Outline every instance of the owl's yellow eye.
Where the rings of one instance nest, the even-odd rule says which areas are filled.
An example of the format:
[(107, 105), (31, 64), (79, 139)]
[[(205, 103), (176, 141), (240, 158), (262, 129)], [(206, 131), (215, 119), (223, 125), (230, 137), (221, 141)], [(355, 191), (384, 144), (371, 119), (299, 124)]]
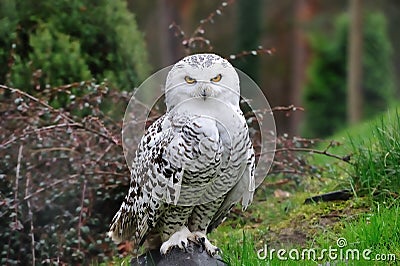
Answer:
[(192, 84), (196, 83), (196, 79), (194, 79), (188, 76), (185, 76), (185, 80), (188, 84)]
[(222, 76), (223, 75), (219, 74), (210, 80), (213, 82), (219, 82), (221, 80)]

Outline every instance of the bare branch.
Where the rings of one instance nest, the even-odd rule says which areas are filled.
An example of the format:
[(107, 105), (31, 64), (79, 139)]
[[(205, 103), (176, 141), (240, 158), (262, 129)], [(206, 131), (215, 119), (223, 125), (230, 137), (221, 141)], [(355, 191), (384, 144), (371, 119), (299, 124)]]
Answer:
[[(35, 240), (34, 233), (33, 214), (30, 201), (28, 198), (27, 203), (28, 211), (28, 215), (30, 222), (30, 227), (31, 243), (32, 261), (32, 265), (36, 265), (35, 263), (36, 259), (35, 252)], [(25, 198), (29, 193), (29, 189), (31, 176), (29, 175), (27, 175), (26, 179)]]
[(181, 43), (185, 49), (187, 54), (189, 54), (191, 49), (196, 48), (196, 43), (198, 43), (200, 47), (206, 47), (208, 51), (213, 51), (213, 46), (208, 38), (204, 37), (206, 32), (204, 26), (206, 24), (213, 24), (216, 16), (222, 15), (225, 8), (226, 8), (234, 2), (234, 0), (227, 0), (229, 1), (224, 1), (218, 6), (216, 10), (212, 12), (205, 18), (200, 20), (198, 25), (195, 29), (190, 36), (187, 36), (180, 26), (174, 22), (170, 23), (169, 29), (173, 30), (176, 38), (181, 39)]
[(200, 34), (204, 34), (203, 24), (213, 24), (214, 22), (214, 17), (218, 15), (222, 15), (224, 9), (230, 5), (234, 3), (234, 0), (229, 0), (227, 1), (223, 1), (214, 12), (212, 12), (204, 19), (200, 20), (200, 24), (198, 26), (194, 31), (192, 35), (193, 36)]
[[(21, 225), (18, 219), (18, 206), (19, 208), (18, 201), (18, 191), (19, 187), (20, 171), (22, 155), (23, 145), (20, 145), (19, 147), (17, 160), (16, 173), (15, 183), (14, 192), (14, 203), (15, 201), (14, 210), (15, 211), (14, 218), (14, 222), (10, 225), (12, 226), (12, 230), (18, 230), (22, 229), (22, 223)], [(7, 259), (9, 258), (11, 247), (11, 235), (9, 238), (7, 253)]]
[(271, 111), (275, 112), (276, 111), (304, 111), (304, 108), (302, 107), (297, 107), (293, 105), (288, 105), (290, 106), (278, 106), (271, 108)]
[(15, 184), (14, 195), (15, 207), (14, 205), (15, 211), (15, 216), (14, 218), (15, 226), (17, 229), (19, 221), (18, 220), (18, 203), (17, 205), (18, 199), (18, 192), (20, 175), (21, 163), (22, 155), (23, 145), (20, 145), (19, 147), (17, 161), (16, 173)]
[(303, 152), (307, 152), (313, 154), (318, 154), (323, 155), (334, 158), (347, 163), (350, 164), (351, 164), (350, 159), (352, 155), (352, 154), (341, 156), (335, 154), (329, 153), (327, 150), (329, 149), (319, 150), (318, 150), (310, 148), (301, 148), (287, 147), (285, 148), (277, 149), (273, 152), (295, 151)]
[(275, 52), (276, 51), (275, 48), (264, 48), (261, 46), (260, 45), (257, 49), (246, 51), (241, 51), (240, 53), (234, 54), (228, 55), (230, 56), (226, 59), (233, 60), (234, 60), (248, 56), (255, 56), (265, 54), (269, 55), (273, 55)]
[(82, 241), (80, 240), (82, 239), (81, 232), (81, 228), (83, 225), (83, 220), (84, 204), (86, 189), (87, 182), (88, 181), (84, 180), (83, 184), (81, 200), (80, 212), (79, 216), (78, 229), (78, 251), (82, 250), (81, 249), (81, 245), (80, 245)]

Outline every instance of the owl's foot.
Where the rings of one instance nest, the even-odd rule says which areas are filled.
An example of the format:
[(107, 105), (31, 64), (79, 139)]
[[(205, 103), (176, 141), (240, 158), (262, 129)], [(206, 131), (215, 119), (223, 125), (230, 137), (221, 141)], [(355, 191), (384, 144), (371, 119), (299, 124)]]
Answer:
[(221, 251), (219, 248), (211, 244), (209, 240), (207, 239), (206, 234), (202, 233), (203, 232), (195, 231), (197, 232), (193, 232), (191, 237), (190, 240), (194, 241), (200, 244), (203, 248), (209, 255), (213, 257), (214, 256), (219, 252)]
[(190, 238), (192, 234), (188, 229), (188, 228), (184, 226), (178, 231), (171, 235), (170, 238), (161, 245), (160, 252), (163, 255), (167, 254), (172, 248), (176, 246), (185, 251), (187, 246), (188, 248), (188, 238)]

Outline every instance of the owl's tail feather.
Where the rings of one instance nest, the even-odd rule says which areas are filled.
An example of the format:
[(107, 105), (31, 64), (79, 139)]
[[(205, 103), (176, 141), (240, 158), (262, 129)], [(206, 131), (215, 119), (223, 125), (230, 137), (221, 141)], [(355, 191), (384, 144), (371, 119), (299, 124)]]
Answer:
[[(107, 233), (107, 236), (111, 238), (115, 244), (119, 244), (126, 240), (130, 240), (131, 236), (132, 235), (128, 233), (132, 231), (132, 229), (130, 228), (125, 226), (124, 223), (124, 214), (119, 211), (118, 211), (114, 217), (110, 229)], [(139, 254), (139, 247), (137, 244), (136, 239), (132, 240), (134, 241), (130, 241), (129, 249), (124, 251), (129, 251), (130, 254), (134, 256), (138, 256)], [(122, 250), (127, 247), (126, 246), (125, 244), (124, 247), (122, 247), (118, 246), (118, 249), (122, 248)]]
[(111, 238), (115, 244), (118, 244), (125, 240), (123, 236), (124, 235), (123, 232), (122, 227), (123, 229), (123, 223), (121, 217), (121, 211), (119, 210), (115, 215), (113, 219), (111, 224), (110, 229), (107, 233), (107, 236)]
[(147, 224), (148, 216), (146, 215), (138, 217), (138, 213), (132, 212), (132, 208), (127, 204), (123, 203), (119, 211), (115, 215), (113, 219), (110, 228), (106, 235), (111, 238), (114, 243), (118, 244), (126, 240), (133, 240), (133, 246), (139, 246), (143, 239), (144, 235), (147, 231)]

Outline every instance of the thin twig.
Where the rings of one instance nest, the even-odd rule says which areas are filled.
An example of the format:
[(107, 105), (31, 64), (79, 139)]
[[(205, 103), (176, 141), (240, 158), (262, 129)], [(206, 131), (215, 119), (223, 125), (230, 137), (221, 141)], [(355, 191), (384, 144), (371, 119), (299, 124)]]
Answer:
[[(18, 152), (17, 162), (16, 173), (15, 188), (15, 192), (14, 199), (16, 203), (18, 199), (18, 190), (19, 184), (20, 172), (20, 168), (22, 155), (23, 145), (20, 145)], [(15, 208), (16, 215), (17, 213), (18, 211), (18, 204), (17, 206), (16, 204)], [(15, 219), (17, 219), (17, 215), (15, 217)]]
[[(294, 105), (290, 105), (288, 106), (278, 106), (268, 109), (252, 109), (251, 111), (247, 112), (244, 114), (247, 120), (247, 118), (249, 118), (253, 117), (254, 118), (258, 115), (272, 114), (274, 112), (287, 112), (287, 115), (289, 115), (288, 111), (289, 112), (302, 111), (304, 111), (304, 108), (295, 106)], [(243, 100), (250, 105), (252, 100), (243, 98)]]
[(204, 37), (205, 33), (204, 24), (213, 24), (216, 16), (222, 15), (224, 9), (230, 5), (235, 1), (233, 0), (222, 1), (215, 11), (211, 12), (206, 18), (200, 20), (198, 25), (195, 29), (190, 36), (187, 36), (180, 26), (174, 22), (169, 25), (169, 29), (174, 30), (175, 34), (175, 37), (181, 39), (181, 43), (185, 49), (187, 54), (189, 54), (191, 48), (195, 48), (195, 42), (200, 43), (200, 46), (205, 45), (209, 51), (213, 50), (210, 40)]
[[(14, 229), (18, 229), (19, 228), (18, 213), (18, 206), (19, 208), (18, 199), (18, 191), (19, 187), (20, 171), (22, 155), (23, 145), (20, 145), (18, 152), (17, 162), (16, 171), (16, 177), (14, 191), (14, 201), (15, 203), (14, 208), (15, 214), (14, 219), (14, 223), (13, 227)], [(11, 236), (10, 236), (8, 246), (7, 255), (7, 259), (8, 261), (10, 251), (11, 243)]]
[(65, 147), (52, 147), (48, 148), (44, 148), (33, 150), (32, 151), (32, 155), (33, 155), (37, 153), (46, 153), (56, 151), (67, 151), (73, 153), (75, 153), (79, 154), (76, 150), (71, 148)]
[(217, 15), (222, 15), (224, 9), (230, 5), (235, 1), (233, 0), (229, 0), (227, 1), (223, 1), (214, 12), (211, 12), (207, 17), (207, 18), (200, 20), (200, 22), (196, 29), (193, 32), (192, 37), (197, 35), (200, 34), (204, 34), (204, 32), (203, 25), (208, 23), (213, 24), (214, 22), (214, 17)]
[(87, 173), (88, 176), (90, 174), (94, 175), (98, 175), (96, 174), (103, 175), (111, 175), (123, 177), (127, 176), (127, 174), (114, 172), (108, 171), (95, 171), (91, 173)]
[(293, 105), (285, 106), (278, 106), (271, 108), (271, 111), (300, 111), (304, 111), (304, 108), (303, 107), (299, 107), (295, 106), (292, 104)]
[(83, 216), (84, 204), (86, 189), (87, 182), (88, 181), (84, 180), (83, 185), (81, 201), (80, 212), (79, 216), (78, 229), (78, 251), (80, 251), (80, 245), (82, 241), (80, 240), (82, 239), (81, 234), (81, 229), (83, 222)]
[[(35, 254), (35, 243), (34, 232), (33, 215), (31, 207), (31, 203), (30, 200), (27, 200), (28, 214), (30, 222), (30, 229), (31, 239), (32, 265), (36, 265), (35, 263), (36, 259)], [(26, 180), (25, 197), (29, 194), (29, 190), (30, 180), (31, 179), (30, 175), (27, 175)]]
[[(18, 152), (17, 162), (16, 173), (15, 188), (15, 192), (14, 199), (16, 203), (18, 200), (18, 191), (20, 175), (20, 170), (22, 155), (23, 145), (20, 145)], [(17, 203), (15, 206), (15, 210), (16, 214), (15, 217), (15, 221), (17, 221), (18, 205)]]
[(273, 152), (274, 152), (295, 151), (313, 153), (323, 155), (334, 158), (340, 160), (349, 164), (351, 164), (350, 159), (352, 154), (347, 155), (343, 156), (336, 155), (328, 152), (327, 149), (320, 151), (322, 150), (318, 150), (310, 148), (296, 148), (288, 147), (286, 148), (275, 149)]
[(98, 163), (105, 155), (106, 154), (107, 154), (112, 147), (112, 144), (108, 145), (107, 147), (101, 155), (97, 158), (95, 162)]
[(25, 196), (23, 199), (24, 200), (28, 200), (33, 197), (42, 192), (43, 192), (48, 189), (53, 187), (70, 179), (73, 179), (78, 177), (78, 174), (73, 174), (75, 175), (70, 175), (69, 177), (62, 179), (56, 181), (46, 186), (41, 188), (34, 192), (30, 194)]
[(234, 60), (247, 56), (255, 56), (263, 54), (271, 55), (275, 53), (275, 48), (264, 48), (261, 46), (260, 45), (257, 49), (246, 51), (248, 50), (235, 54), (231, 54), (228, 59), (230, 60)]

